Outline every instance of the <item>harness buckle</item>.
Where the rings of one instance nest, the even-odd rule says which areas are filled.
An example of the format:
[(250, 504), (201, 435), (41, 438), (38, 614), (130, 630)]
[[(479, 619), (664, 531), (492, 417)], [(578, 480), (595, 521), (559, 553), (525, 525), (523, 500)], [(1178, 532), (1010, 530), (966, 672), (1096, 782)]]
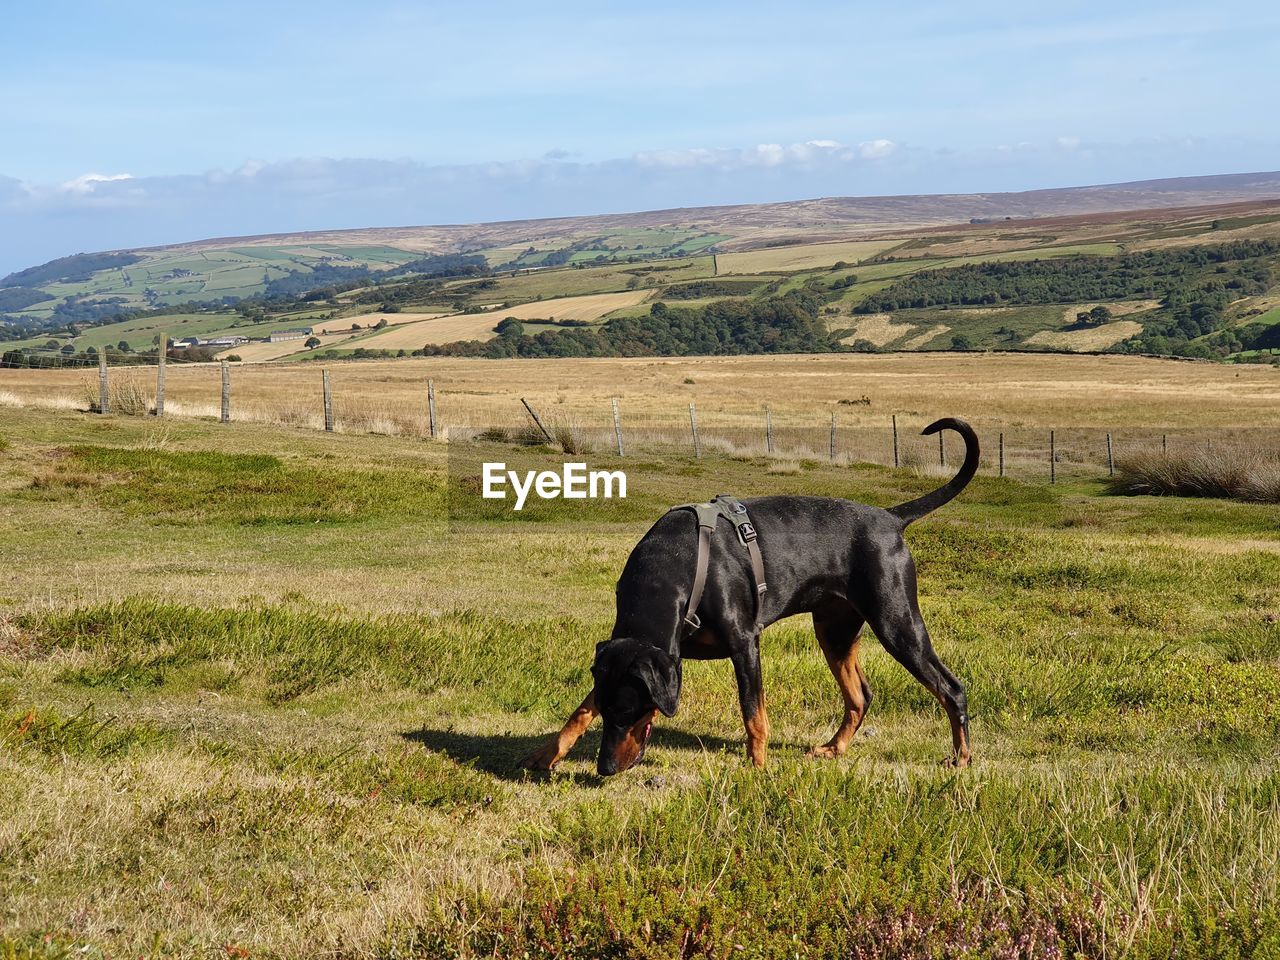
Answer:
[(757, 533), (753, 524), (748, 521), (744, 521), (736, 525), (740, 539), (745, 544), (751, 543), (757, 539)]
[(700, 619), (695, 612), (691, 611), (684, 617), (684, 623), (690, 635), (696, 632), (701, 628), (701, 623)]

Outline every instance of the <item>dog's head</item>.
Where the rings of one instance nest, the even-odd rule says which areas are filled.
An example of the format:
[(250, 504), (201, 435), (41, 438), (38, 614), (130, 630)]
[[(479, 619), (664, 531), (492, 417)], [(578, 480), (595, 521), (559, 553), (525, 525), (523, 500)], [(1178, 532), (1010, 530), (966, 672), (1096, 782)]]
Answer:
[(595, 682), (595, 701), (603, 721), (603, 733), (597, 771), (605, 777), (628, 769), (642, 759), (652, 728), (652, 721), (658, 711), (669, 718), (676, 713), (681, 680), (680, 664), (663, 650), (631, 638), (616, 638), (598, 645), (592, 672)]

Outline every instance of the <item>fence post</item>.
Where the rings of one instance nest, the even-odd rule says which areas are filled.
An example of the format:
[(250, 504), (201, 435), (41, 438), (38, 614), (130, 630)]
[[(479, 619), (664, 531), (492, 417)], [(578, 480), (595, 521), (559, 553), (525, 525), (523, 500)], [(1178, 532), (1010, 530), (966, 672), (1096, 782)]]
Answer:
[(623, 439), (620, 424), (619, 408), (617, 399), (616, 397), (611, 400), (613, 421), (617, 450), (617, 455), (621, 457), (625, 456), (624, 450)]
[(1056, 483), (1056, 434), (1054, 430), (1050, 431), (1050, 464), (1051, 484)]
[(695, 458), (700, 458), (701, 453), (699, 433), (697, 421), (695, 404), (692, 401), (689, 405), (689, 410), (691, 429)]
[(771, 414), (769, 407), (765, 405), (764, 410), (766, 425), (766, 452), (771, 455), (774, 451), (774, 444), (772, 427)]
[(938, 435), (939, 453), (939, 460), (941, 468), (946, 466), (945, 444), (944, 433), (940, 431)]
[(429, 436), (433, 439), (437, 438), (438, 434), (435, 395), (433, 380), (428, 379), (428, 405), (429, 427)]
[(324, 413), (324, 428), (326, 432), (334, 432), (334, 420), (332, 402), (331, 380), (329, 370), (325, 369), (322, 372), (323, 407)]
[(1005, 437), (1003, 432), (1000, 432), (998, 445), (999, 451), (999, 459), (998, 476), (1002, 478), (1005, 476)]
[(1162, 434), (1162, 455), (1167, 456), (1167, 434)]
[(836, 416), (833, 410), (831, 415), (830, 434), (830, 460), (834, 461), (836, 458), (836, 431), (837, 427)]
[(898, 432), (896, 418), (896, 413), (892, 417), (893, 456), (893, 466), (897, 469), (900, 465)]
[(522, 403), (530, 415), (541, 432), (549, 443), (554, 443), (554, 439), (543, 423), (541, 419), (525, 398), (521, 398)]
[(1108, 470), (1109, 476), (1114, 476), (1115, 472), (1114, 458), (1113, 441), (1111, 433), (1107, 433), (1106, 438), (1107, 448)]
[(155, 406), (155, 416), (160, 417), (164, 416), (165, 396), (165, 384), (167, 349), (167, 334), (162, 330), (159, 335), (157, 378), (157, 388)]
[(221, 362), (221, 410), (220, 421), (225, 424), (230, 422), (230, 399), (231, 389), (230, 384), (229, 365), (227, 360), (223, 359)]
[(107, 363), (104, 351), (99, 358), (99, 411), (101, 415), (107, 415), (109, 412), (109, 396)]

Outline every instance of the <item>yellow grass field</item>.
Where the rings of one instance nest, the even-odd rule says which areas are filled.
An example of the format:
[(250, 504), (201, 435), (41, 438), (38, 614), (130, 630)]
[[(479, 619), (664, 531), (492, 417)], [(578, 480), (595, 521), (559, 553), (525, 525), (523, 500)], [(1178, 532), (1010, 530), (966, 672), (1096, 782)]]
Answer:
[[(261, 362), (283, 358), (306, 350), (305, 338), (274, 342), (254, 342), (227, 349), (216, 355), (218, 359), (237, 356), (247, 363)], [(318, 335), (322, 347), (334, 347), (352, 338), (353, 334), (348, 331), (340, 334)]]
[[(361, 410), (398, 417), (422, 416), (427, 379), (435, 381), (441, 420), (447, 426), (521, 421), (521, 396), (557, 420), (604, 424), (609, 418), (609, 398), (620, 397), (624, 423), (667, 421), (688, 426), (688, 403), (696, 402), (700, 421), (753, 422), (767, 403), (777, 417), (792, 417), (820, 424), (837, 411), (842, 427), (879, 426), (893, 413), (906, 417), (965, 416), (978, 423), (1033, 427), (1122, 426), (1204, 427), (1218, 425), (1261, 427), (1280, 421), (1280, 373), (1268, 366), (1241, 366), (1120, 356), (942, 353), (874, 355), (860, 354), (674, 358), (504, 360), (434, 358), (330, 363), (336, 401), (351, 413)], [(263, 411), (319, 406), (320, 371), (316, 365), (246, 365), (233, 367), (233, 420), (250, 404)], [(0, 402), (12, 405), (80, 403), (96, 385), (97, 369), (27, 370), (0, 370)], [(217, 365), (169, 366), (166, 391), (170, 402), (209, 406), (219, 402), (220, 378)], [(155, 368), (113, 368), (112, 378), (133, 378), (146, 389), (153, 389)], [(416, 325), (422, 328), (463, 318), (448, 318)], [(840, 404), (866, 396), (868, 404)]]
[(916, 329), (918, 325), (901, 322), (894, 322), (890, 314), (881, 313), (855, 317), (853, 325), (854, 332), (841, 340), (845, 343), (852, 343), (857, 340), (866, 340), (877, 346), (883, 346)]
[(718, 274), (748, 274), (809, 269), (842, 261), (856, 263), (903, 243), (898, 239), (885, 240), (860, 240), (796, 245), (722, 254), (717, 257)]
[(438, 318), (450, 314), (439, 312), (400, 312), (396, 313), (373, 312), (327, 321), (320, 321), (315, 324), (315, 330), (320, 331), (328, 330), (336, 332), (355, 324), (365, 328), (375, 326), (380, 320), (385, 320), (388, 326), (394, 326)]
[(1142, 328), (1138, 322), (1120, 320), (1092, 328), (1066, 331), (1040, 331), (1027, 338), (1026, 343), (1030, 345), (1039, 345), (1076, 351), (1103, 350), (1141, 332)]
[(488, 340), (495, 336), (493, 328), (502, 320), (510, 316), (520, 320), (543, 319), (594, 321), (616, 310), (640, 304), (652, 291), (638, 290), (619, 293), (599, 294), (537, 301), (478, 314), (443, 315), (436, 318), (401, 325), (360, 341), (360, 346), (376, 349), (417, 349), (427, 344), (442, 344), (464, 340)]

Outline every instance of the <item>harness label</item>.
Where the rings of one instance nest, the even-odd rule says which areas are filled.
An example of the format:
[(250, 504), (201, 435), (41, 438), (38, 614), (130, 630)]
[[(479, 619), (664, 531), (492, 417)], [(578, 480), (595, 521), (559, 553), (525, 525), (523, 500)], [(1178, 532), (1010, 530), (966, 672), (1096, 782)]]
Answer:
[(482, 470), (482, 498), (487, 499), (507, 499), (507, 485), (515, 493), (513, 510), (521, 512), (531, 491), (542, 499), (599, 499), (626, 498), (627, 477), (624, 471), (588, 470), (585, 462), (563, 463), (561, 471), (528, 471), (522, 476), (514, 470), (507, 470), (505, 462), (484, 462)]

